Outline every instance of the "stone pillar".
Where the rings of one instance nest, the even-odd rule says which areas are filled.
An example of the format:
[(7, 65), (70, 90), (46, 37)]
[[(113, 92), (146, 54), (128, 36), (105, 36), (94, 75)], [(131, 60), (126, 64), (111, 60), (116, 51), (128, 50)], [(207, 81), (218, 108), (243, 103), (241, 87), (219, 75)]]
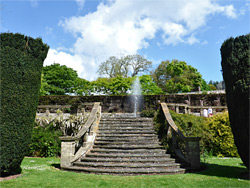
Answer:
[(71, 166), (71, 160), (74, 156), (75, 150), (75, 141), (62, 141), (61, 144), (61, 165), (60, 163), (61, 168), (65, 168)]
[(184, 110), (184, 114), (187, 114), (187, 107), (185, 105)]
[(46, 108), (46, 114), (47, 116), (51, 113), (50, 112), (49, 108)]
[(177, 114), (178, 112), (179, 114), (179, 106), (176, 106), (175, 110)]
[(200, 169), (200, 147), (199, 142), (201, 138), (199, 137), (186, 137), (186, 149), (185, 147), (187, 158), (190, 162), (191, 164), (191, 168), (196, 169)]

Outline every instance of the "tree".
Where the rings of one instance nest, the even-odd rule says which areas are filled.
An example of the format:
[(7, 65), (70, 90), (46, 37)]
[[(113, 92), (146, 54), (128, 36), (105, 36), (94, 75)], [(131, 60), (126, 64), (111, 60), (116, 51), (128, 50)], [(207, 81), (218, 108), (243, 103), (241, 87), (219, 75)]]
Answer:
[(128, 90), (130, 89), (132, 82), (132, 77), (124, 78), (120, 76), (116, 76), (118, 77), (108, 78), (99, 78), (91, 83), (93, 87), (93, 93), (99, 95), (124, 95), (128, 94)]
[(226, 97), (229, 114), (229, 119), (230, 121), (235, 142), (239, 154), (245, 166), (249, 169), (249, 148), (250, 144), (249, 133), (249, 98), (250, 80), (249, 76), (250, 68), (250, 57), (249, 48), (250, 40), (250, 34), (234, 38), (230, 38), (225, 41), (224, 42), (221, 47), (221, 54), (222, 60), (221, 62), (226, 89)]
[(27, 154), (28, 146), (31, 140), (31, 135), (34, 123), (38, 101), (41, 82), (41, 75), (44, 59), (46, 58), (49, 47), (45, 44), (44, 44), (40, 38), (35, 39), (20, 34), (6, 33), (1, 33), (0, 38), (0, 101), (0, 176), (18, 173), (20, 172), (20, 165), (25, 155)]
[(152, 75), (153, 79), (160, 88), (164, 91), (170, 93), (188, 92), (193, 91), (198, 91), (199, 86), (201, 90), (207, 90), (207, 87), (208, 88), (206, 83), (199, 72), (195, 68), (191, 66), (186, 64), (187, 63), (183, 61), (173, 60), (171, 62), (167, 60), (168, 61), (163, 61), (152, 73)]
[(156, 83), (154, 83), (150, 75), (143, 75), (139, 77), (142, 91), (143, 96), (144, 95), (154, 95), (163, 94), (163, 93), (162, 89), (157, 86)]
[(100, 65), (98, 70), (98, 74), (109, 78), (113, 78), (119, 76), (127, 78), (128, 77), (132, 77), (136, 76), (139, 72), (149, 71), (149, 67), (150, 68), (152, 63), (141, 56), (137, 54), (135, 55), (129, 55), (119, 58), (112, 56), (107, 60)]
[(46, 92), (50, 95), (64, 95), (68, 93), (72, 93), (74, 91), (72, 91), (77, 81), (78, 77), (77, 72), (71, 68), (68, 67), (64, 65), (56, 64), (57, 63), (50, 65), (43, 68), (43, 70), (44, 78), (48, 85), (45, 89)]
[(92, 82), (90, 82), (86, 80), (81, 78), (77, 78), (72, 89), (72, 92), (77, 95), (82, 96), (87, 96), (91, 95), (93, 91), (93, 87), (91, 83)]

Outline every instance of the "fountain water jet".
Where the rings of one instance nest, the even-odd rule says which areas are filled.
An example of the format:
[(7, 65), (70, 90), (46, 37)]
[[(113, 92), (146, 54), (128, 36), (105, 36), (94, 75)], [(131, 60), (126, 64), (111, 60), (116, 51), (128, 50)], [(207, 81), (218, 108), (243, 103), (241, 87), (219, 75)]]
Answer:
[(135, 81), (133, 83), (132, 88), (132, 92), (134, 104), (134, 117), (138, 116), (137, 115), (137, 112), (140, 104), (141, 98), (141, 85), (139, 79), (139, 77), (136, 77)]

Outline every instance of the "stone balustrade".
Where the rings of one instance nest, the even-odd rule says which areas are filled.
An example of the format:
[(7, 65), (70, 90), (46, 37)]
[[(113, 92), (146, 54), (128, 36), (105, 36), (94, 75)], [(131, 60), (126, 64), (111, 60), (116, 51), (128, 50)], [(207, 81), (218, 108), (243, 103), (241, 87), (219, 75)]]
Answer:
[(85, 154), (91, 149), (93, 145), (95, 140), (96, 134), (101, 117), (101, 107), (99, 102), (95, 102), (94, 104), (91, 112), (86, 123), (83, 125), (81, 129), (76, 136), (66, 136), (60, 137), (61, 143), (61, 168), (65, 168), (66, 169), (71, 166), (73, 162), (77, 161), (81, 156)]
[[(199, 142), (201, 138), (197, 137), (185, 137), (178, 127), (177, 127), (172, 118), (170, 112), (169, 114), (168, 104), (164, 103), (161, 103), (160, 105), (163, 113), (167, 121), (167, 130), (170, 131), (171, 131), (173, 140), (172, 148), (177, 156), (178, 157), (184, 161), (190, 164), (190, 168), (195, 169), (199, 169), (200, 167), (200, 149)], [(183, 142), (184, 140), (185, 146), (184, 151), (179, 147), (176, 136), (177, 137), (179, 137)]]

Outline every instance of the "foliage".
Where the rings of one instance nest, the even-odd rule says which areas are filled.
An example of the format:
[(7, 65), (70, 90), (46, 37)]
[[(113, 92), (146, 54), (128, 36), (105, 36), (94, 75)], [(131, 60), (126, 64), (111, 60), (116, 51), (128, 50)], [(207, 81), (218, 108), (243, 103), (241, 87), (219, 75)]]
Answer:
[[(216, 114), (216, 115), (210, 118), (199, 117), (191, 114), (178, 114), (170, 109), (170, 113), (175, 123), (185, 136), (190, 137), (201, 137), (200, 146), (201, 154), (207, 153), (211, 153), (212, 155), (221, 156), (233, 157), (238, 156), (236, 147), (235, 147), (232, 133), (227, 113), (220, 114)], [(166, 123), (165, 118), (161, 111), (158, 111), (154, 119), (155, 124), (156, 126), (156, 130), (158, 134), (160, 139), (169, 151), (171, 143), (171, 137), (167, 138), (166, 132), (167, 134)]]
[(156, 95), (161, 94), (163, 93), (162, 89), (157, 86), (156, 83), (154, 83), (150, 75), (143, 75), (139, 77), (142, 91), (143, 96), (144, 95)]
[(73, 90), (72, 92), (77, 95), (80, 96), (87, 96), (91, 95), (93, 91), (93, 87), (91, 83), (92, 82), (90, 82), (86, 80), (81, 78), (77, 78), (74, 85), (72, 90)]
[(47, 157), (60, 156), (60, 149), (61, 151), (59, 136), (61, 136), (62, 135), (60, 131), (56, 130), (50, 130), (48, 126), (48, 128), (44, 128), (39, 126), (37, 126), (33, 129), (31, 143), (29, 146), (29, 151), (28, 156), (41, 157)]
[(211, 140), (213, 136), (209, 129), (208, 125), (204, 122), (207, 120), (203, 117), (199, 117), (191, 114), (178, 114), (173, 111), (170, 111), (172, 117), (174, 121), (177, 126), (182, 132), (185, 136), (190, 137), (199, 137), (201, 138), (200, 145), (200, 149), (202, 154), (205, 152), (209, 152), (212, 150), (213, 146)]
[(119, 58), (112, 56), (107, 60), (100, 65), (98, 70), (98, 74), (102, 76), (106, 76), (109, 78), (111, 78), (118, 77), (118, 76), (127, 78), (128, 77), (133, 77), (137, 75), (140, 72), (148, 71), (151, 66), (152, 62), (151, 62), (147, 60), (141, 56), (137, 54), (135, 55), (129, 55)]
[(140, 114), (141, 117), (150, 117), (151, 118), (155, 116), (156, 111), (152, 109), (144, 109), (146, 110), (142, 110)]
[[(91, 82), (92, 86), (92, 90), (93, 94), (102, 95), (127, 95), (129, 94), (131, 90), (132, 84), (136, 77), (132, 77), (134, 78), (128, 77), (126, 78), (119, 76), (111, 78), (99, 78), (96, 80)], [(141, 85), (142, 93), (144, 95), (162, 94), (162, 90), (153, 82), (151, 77), (149, 76), (151, 75), (144, 75), (139, 77)]]
[(35, 127), (33, 130), (32, 137), (32, 141), (30, 145), (29, 146), (29, 151), (28, 155), (30, 156), (41, 157), (47, 157), (60, 156), (60, 149), (61, 151), (59, 136), (75, 136), (79, 131), (85, 123), (89, 114), (85, 112), (85, 115), (70, 115), (64, 114), (60, 111), (57, 111), (57, 115), (36, 116)]
[(44, 96), (50, 94), (48, 92), (48, 88), (49, 86), (47, 82), (44, 78), (44, 74), (42, 72), (41, 81), (40, 96)]
[(43, 70), (44, 78), (48, 85), (45, 88), (46, 93), (47, 93), (50, 95), (64, 95), (68, 93), (72, 93), (72, 89), (73, 89), (77, 81), (78, 77), (77, 72), (71, 68), (67, 67), (67, 66), (54, 63), (54, 64), (44, 67)]
[(170, 93), (188, 92), (193, 91), (198, 91), (199, 86), (201, 90), (208, 90), (207, 85), (205, 81), (202, 78), (201, 74), (195, 68), (190, 65), (187, 65), (185, 61), (172, 60), (171, 63), (168, 59), (167, 61), (163, 61), (152, 73), (152, 75), (153, 79), (160, 88), (164, 91)]
[(226, 97), (229, 114), (229, 117), (233, 133), (236, 146), (238, 149), (239, 154), (245, 166), (250, 170), (249, 157), (249, 149), (250, 145), (249, 132), (249, 99), (250, 79), (249, 75), (250, 69), (250, 55), (249, 50), (250, 38), (250, 34), (234, 38), (230, 38), (225, 41), (224, 42), (221, 47), (221, 53), (222, 61), (221, 61), (223, 73), (223, 77), (225, 82), (226, 90)]
[(212, 134), (213, 135), (212, 140), (212, 149), (213, 155), (220, 156), (229, 156), (233, 157), (238, 156), (237, 149), (234, 143), (234, 141), (232, 131), (230, 125), (228, 114), (229, 113), (225, 112), (222, 114), (216, 114), (215, 116), (208, 118), (207, 119), (206, 123), (209, 128), (209, 130)]
[(7, 174), (15, 173), (21, 168), (19, 168), (24, 156), (27, 151), (28, 145), (30, 142), (33, 125), (38, 101), (40, 85), (41, 85), (41, 75), (43, 62), (46, 57), (49, 48), (45, 43), (44, 45), (40, 38), (35, 39), (20, 34), (6, 33), (1, 33), (0, 36), (0, 84), (0, 97), (1, 101), (0, 110), (0, 120), (1, 124), (0, 135), (1, 135), (0, 142), (0, 166), (1, 176)]
[(132, 81), (131, 77), (125, 78), (124, 78), (120, 76), (116, 76), (118, 77), (110, 78), (99, 78), (91, 83), (93, 87), (94, 94), (103, 95), (123, 95), (127, 94), (128, 91), (131, 86), (132, 82)]

